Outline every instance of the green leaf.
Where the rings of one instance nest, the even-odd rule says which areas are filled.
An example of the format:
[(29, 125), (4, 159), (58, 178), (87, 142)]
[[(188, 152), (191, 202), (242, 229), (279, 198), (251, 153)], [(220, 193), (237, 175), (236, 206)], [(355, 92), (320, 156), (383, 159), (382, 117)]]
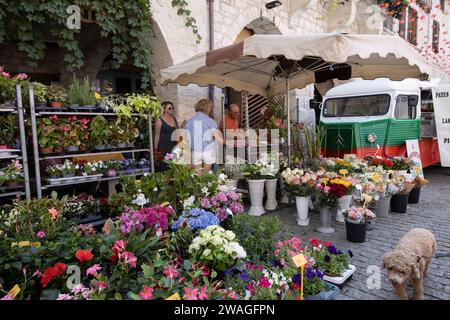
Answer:
[(55, 289), (47, 289), (41, 292), (40, 300), (56, 300), (58, 296), (61, 292), (59, 290)]

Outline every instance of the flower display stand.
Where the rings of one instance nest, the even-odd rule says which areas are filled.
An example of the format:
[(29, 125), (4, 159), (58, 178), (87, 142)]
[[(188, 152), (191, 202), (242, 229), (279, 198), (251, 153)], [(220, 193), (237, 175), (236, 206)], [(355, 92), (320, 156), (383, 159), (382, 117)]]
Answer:
[(331, 227), (331, 225), (332, 217), (331, 219), (332, 214), (330, 209), (326, 207), (322, 208), (320, 208), (320, 226), (317, 230), (318, 232), (327, 234), (328, 233), (334, 233), (335, 229)]
[(265, 210), (263, 205), (264, 191), (265, 180), (248, 180), (249, 190), (251, 205), (251, 206), (248, 213), (251, 215), (256, 216), (260, 216), (264, 214)]
[(327, 282), (325, 282), (325, 291), (323, 291), (316, 295), (305, 295), (304, 300), (332, 300), (340, 291), (339, 287), (331, 283)]
[(349, 267), (341, 276), (337, 277), (328, 276), (324, 275), (323, 280), (324, 280), (339, 287), (343, 287), (341, 286), (348, 280), (352, 278), (352, 276), (356, 270), (356, 268), (355, 266), (350, 264)]
[(295, 200), (296, 200), (297, 216), (297, 224), (301, 226), (305, 226), (309, 225), (310, 219), (308, 218), (309, 208), (310, 197), (296, 197)]
[(267, 196), (265, 207), (266, 210), (272, 211), (276, 209), (278, 205), (276, 197), (276, 194), (278, 179), (271, 179), (265, 181), (266, 194)]

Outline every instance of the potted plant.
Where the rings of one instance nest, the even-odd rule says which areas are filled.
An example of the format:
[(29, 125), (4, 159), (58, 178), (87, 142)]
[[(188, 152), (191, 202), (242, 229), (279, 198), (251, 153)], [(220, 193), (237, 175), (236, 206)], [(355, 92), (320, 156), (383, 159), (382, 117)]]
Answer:
[(48, 174), (51, 179), (58, 179), (63, 177), (63, 174), (62, 165), (58, 164), (56, 165), (48, 166), (46, 169), (47, 174)]
[(414, 180), (415, 185), (414, 186), (412, 190), (410, 192), (408, 199), (408, 203), (412, 204), (416, 204), (419, 203), (421, 187), (429, 182), (425, 179), (419, 176), (416, 176)]
[(140, 171), (144, 172), (148, 172), (150, 169), (150, 163), (148, 159), (143, 158), (138, 161), (137, 165), (140, 170)]
[(293, 169), (287, 168), (281, 174), (285, 182), (286, 189), (290, 196), (295, 198), (296, 202), (297, 214), (297, 221), (298, 225), (304, 226), (309, 225), (309, 220), (308, 215), (309, 209), (310, 197), (314, 190), (315, 184), (316, 186), (317, 176), (314, 172), (302, 170), (297, 168)]
[(61, 152), (63, 143), (62, 144), (64, 133), (63, 128), (59, 118), (55, 114), (55, 116), (40, 119), (39, 125), (37, 129), (38, 137), (39, 137), (38, 141), (40, 149), (40, 154), (47, 154), (55, 152)]
[(0, 106), (9, 107), (7, 108), (14, 107), (14, 103), (13, 102), (15, 98), (15, 82), (12, 78), (10, 74), (4, 70), (2, 66), (0, 66)]
[(316, 184), (316, 204), (318, 205), (320, 212), (320, 227), (318, 228), (318, 232), (325, 233), (334, 233), (334, 228), (331, 227), (331, 219), (332, 211), (336, 210), (338, 206), (338, 199), (345, 195), (347, 191), (348, 187), (348, 182), (341, 179), (336, 178), (331, 180), (327, 177), (320, 179), (320, 183)]
[(364, 242), (366, 237), (367, 225), (371, 220), (375, 218), (375, 214), (367, 208), (361, 207), (350, 207), (344, 214), (345, 218), (346, 228), (347, 240), (351, 242), (360, 243)]
[(377, 204), (376, 213), (377, 217), (388, 217), (389, 215), (390, 209), (390, 205), (393, 194), (394, 195), (399, 192), (399, 187), (395, 184), (396, 180), (394, 179), (389, 179), (389, 175), (386, 175), (381, 183), (382, 188), (381, 192), (380, 197)]
[(6, 183), (7, 186), (13, 188), (18, 187), (19, 185), (23, 180), (23, 168), (21, 164), (20, 164), (18, 160), (12, 160), (10, 164), (6, 167), (0, 170), (0, 186), (2, 186)]
[(226, 177), (225, 184), (229, 187), (233, 189), (236, 189), (239, 180), (243, 179), (243, 175), (241, 171), (241, 169), (242, 165), (233, 163), (229, 163), (225, 164), (222, 171), (225, 175)]
[(71, 108), (75, 109), (79, 109), (81, 107), (84, 109), (93, 109), (97, 101), (96, 98), (95, 93), (92, 89), (91, 84), (87, 75), (84, 80), (82, 85), (79, 80), (73, 74), (73, 80), (71, 85), (70, 85), (67, 93), (68, 97), (68, 102)]
[(247, 179), (251, 204), (248, 214), (256, 216), (260, 216), (264, 214), (265, 210), (263, 205), (264, 189), (264, 183), (266, 181), (262, 178), (261, 171), (261, 164), (257, 162), (256, 164), (250, 164), (244, 165), (242, 169), (242, 173)]
[(62, 164), (63, 178), (69, 178), (74, 177), (76, 172), (79, 168), (78, 164), (75, 164), (71, 161), (67, 159), (66, 159), (63, 165)]
[(336, 221), (343, 223), (344, 219), (343, 212), (350, 207), (356, 187), (359, 182), (359, 180), (351, 176), (345, 177), (346, 174), (348, 174), (348, 169), (340, 169), (339, 172), (340, 174), (345, 175), (340, 179), (346, 188), (347, 188), (345, 194), (341, 197), (338, 198), (338, 209), (336, 213)]
[(17, 125), (17, 117), (16, 115), (11, 113), (12, 114), (4, 114), (0, 115), (0, 150), (3, 149), (7, 149), (12, 148), (12, 147), (15, 143), (15, 137)]
[(71, 116), (63, 121), (61, 121), (61, 125), (63, 133), (64, 146), (67, 152), (75, 152), (79, 151), (79, 147), (81, 144), (81, 130), (82, 124), (79, 119), (75, 116)]
[(103, 116), (99, 115), (100, 116), (97, 116), (93, 119), (92, 120), (90, 124), (90, 139), (96, 150), (104, 150), (108, 141), (109, 133), (109, 128), (108, 121)]
[(67, 99), (67, 94), (64, 88), (63, 87), (54, 85), (55, 86), (50, 86), (47, 91), (48, 100), (49, 100), (51, 107), (55, 108), (59, 108), (63, 107)]
[(410, 159), (405, 157), (397, 156), (395, 156), (390, 159), (393, 163), (392, 169), (394, 172), (394, 177), (397, 178), (397, 177), (406, 175), (410, 169), (412, 165), (412, 163)]
[(112, 121), (109, 123), (110, 141), (114, 149), (115, 148), (126, 148), (127, 144), (127, 135), (129, 134), (126, 130), (126, 121), (125, 119), (117, 118), (117, 119)]
[(407, 175), (402, 175), (397, 177), (396, 182), (398, 185), (399, 190), (397, 194), (393, 195), (391, 199), (391, 211), (398, 213), (406, 213), (407, 211), (408, 200), (410, 191), (415, 187), (415, 183), (411, 176)]
[(263, 153), (258, 160), (260, 165), (261, 175), (265, 181), (265, 187), (267, 199), (266, 200), (265, 209), (270, 210), (275, 210), (278, 205), (276, 197), (277, 185), (278, 181), (279, 165), (278, 153), (274, 153), (270, 154), (266, 153)]
[(106, 170), (106, 175), (109, 177), (113, 177), (117, 176), (117, 172), (119, 171), (119, 164), (117, 161), (113, 160), (109, 161), (108, 160), (105, 164)]
[(42, 83), (36, 82), (33, 85), (34, 93), (34, 97), (36, 105), (35, 106), (37, 109), (42, 108), (46, 108), (47, 106), (47, 101), (48, 87)]

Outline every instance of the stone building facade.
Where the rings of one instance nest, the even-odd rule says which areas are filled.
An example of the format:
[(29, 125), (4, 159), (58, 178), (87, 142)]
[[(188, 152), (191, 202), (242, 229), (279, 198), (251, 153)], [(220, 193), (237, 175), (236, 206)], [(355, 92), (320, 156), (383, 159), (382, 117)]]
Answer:
[[(253, 34), (307, 35), (328, 32), (365, 33), (399, 33), (403, 32), (402, 36), (419, 50), (425, 58), (442, 69), (450, 70), (450, 46), (448, 31), (450, 27), (450, 0), (412, 0), (406, 16), (401, 19), (390, 19), (380, 10), (376, 0), (281, 0), (282, 5), (269, 10), (264, 5), (271, 0), (189, 0), (189, 8), (196, 20), (199, 32), (203, 39), (201, 43), (197, 45), (191, 29), (185, 26), (184, 17), (177, 15), (177, 9), (172, 7), (170, 0), (149, 0), (151, 4), (155, 35), (152, 39), (153, 55), (148, 59), (152, 62), (153, 74), (152, 84), (155, 94), (163, 100), (170, 100), (175, 103), (177, 115), (182, 121), (193, 113), (193, 106), (196, 101), (209, 95), (209, 89), (191, 85), (182, 87), (172, 84), (165, 87), (160, 86), (160, 70), (189, 58), (193, 55), (210, 49), (210, 42), (215, 49), (232, 44)], [(15, 44), (2, 44), (0, 52), (0, 65), (7, 65), (7, 70), (13, 73), (23, 72), (30, 73), (48, 81), (55, 82), (67, 80), (62, 63), (62, 54), (57, 47), (48, 47), (46, 57), (34, 69), (26, 65), (26, 53), (18, 51)], [(82, 73), (95, 77), (104, 76), (105, 62), (108, 55), (108, 44), (85, 36), (83, 45), (97, 54), (91, 56)], [(303, 108), (307, 108), (314, 93), (314, 86), (310, 84), (307, 88), (291, 91), (293, 120), (296, 114), (296, 104)], [(214, 88), (215, 118), (220, 119), (220, 102), (224, 91)], [(210, 34), (210, 6), (213, 6), (213, 33)], [(128, 68), (121, 74), (134, 73), (139, 72)], [(133, 83), (132, 89), (138, 85)]]
[[(417, 48), (427, 60), (444, 70), (450, 70), (450, 45), (448, 34), (450, 27), (450, 2), (446, 0), (415, 0), (409, 6), (406, 16), (399, 19), (390, 19), (374, 0), (345, 0), (336, 2), (321, 0), (293, 0), (283, 1), (281, 6), (268, 10), (264, 5), (270, 1), (260, 0), (197, 0), (188, 2), (204, 40), (197, 46), (192, 31), (184, 26), (183, 18), (176, 15), (176, 10), (171, 7), (169, 1), (161, 0), (151, 0), (154, 20), (158, 28), (158, 37), (155, 41), (154, 72), (154, 86), (158, 95), (165, 99), (172, 99), (177, 106), (178, 115), (182, 120), (193, 114), (193, 105), (198, 99), (208, 97), (208, 90), (194, 85), (182, 87), (174, 85), (159, 87), (159, 70), (182, 61), (197, 53), (210, 49), (209, 30), (208, 1), (214, 6), (214, 49), (229, 45), (252, 34), (269, 34), (304, 35), (328, 32), (341, 32), (361, 34), (399, 34), (408, 41), (408, 34), (415, 33), (415, 41), (410, 44)], [(314, 96), (314, 86), (311, 85), (301, 90), (293, 90), (291, 112), (295, 120), (297, 104), (302, 108), (309, 108), (309, 100)], [(220, 119), (220, 98), (223, 90), (215, 89), (215, 117)], [(436, 25), (440, 25), (437, 42), (438, 51), (433, 53), (433, 31)]]

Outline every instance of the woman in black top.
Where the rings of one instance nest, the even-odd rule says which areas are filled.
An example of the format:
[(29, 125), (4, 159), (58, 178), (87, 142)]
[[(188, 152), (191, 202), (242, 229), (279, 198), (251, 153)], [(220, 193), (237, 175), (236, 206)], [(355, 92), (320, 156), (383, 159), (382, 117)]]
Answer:
[[(177, 143), (176, 139), (172, 141), (172, 135), (174, 131), (178, 129), (177, 119), (173, 115), (173, 109), (174, 111), (173, 103), (169, 101), (162, 102), (163, 111), (163, 115), (156, 120), (155, 127), (155, 144), (154, 144), (156, 148), (155, 153), (161, 154), (159, 155), (163, 157), (168, 153), (171, 153), (173, 148), (176, 146)], [(163, 163), (155, 170), (160, 171), (165, 171), (168, 167)]]

